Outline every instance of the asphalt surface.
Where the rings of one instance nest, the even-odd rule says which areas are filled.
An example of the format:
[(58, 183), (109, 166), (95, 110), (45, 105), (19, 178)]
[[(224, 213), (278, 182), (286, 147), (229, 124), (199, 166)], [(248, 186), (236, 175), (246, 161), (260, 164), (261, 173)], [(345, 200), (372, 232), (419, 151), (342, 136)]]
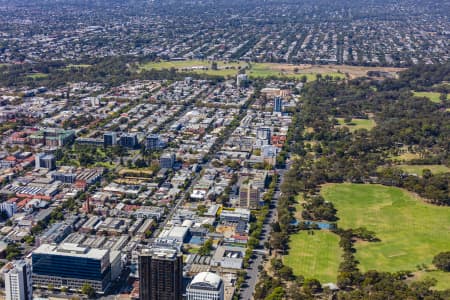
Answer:
[[(246, 271), (247, 273), (246, 279), (239, 293), (240, 296), (239, 299), (244, 300), (249, 300), (253, 299), (253, 295), (256, 285), (258, 281), (259, 272), (258, 267), (263, 265), (263, 254), (259, 251), (254, 251), (249, 267)], [(263, 228), (258, 247), (254, 250), (265, 250), (265, 243), (269, 240), (271, 229), (271, 224), (277, 219), (276, 212), (279, 196), (280, 198), (280, 186), (284, 178), (285, 173), (289, 168), (288, 164), (285, 169), (277, 169), (280, 178), (277, 184), (276, 191), (273, 198), (271, 208), (265, 221), (263, 225)]]

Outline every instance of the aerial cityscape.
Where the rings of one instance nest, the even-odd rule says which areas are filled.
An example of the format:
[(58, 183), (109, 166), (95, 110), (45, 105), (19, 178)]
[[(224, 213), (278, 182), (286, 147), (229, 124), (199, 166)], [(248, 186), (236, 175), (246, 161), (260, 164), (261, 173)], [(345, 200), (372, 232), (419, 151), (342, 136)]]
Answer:
[(219, 300), (398, 299), (450, 299), (450, 1), (413, 0), (166, 0), (0, 0), (0, 300), (65, 299)]

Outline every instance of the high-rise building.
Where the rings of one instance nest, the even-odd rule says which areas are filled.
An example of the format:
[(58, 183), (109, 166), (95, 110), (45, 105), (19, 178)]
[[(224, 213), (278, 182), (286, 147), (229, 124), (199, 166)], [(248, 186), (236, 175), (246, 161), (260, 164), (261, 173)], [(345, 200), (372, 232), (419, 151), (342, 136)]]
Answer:
[(280, 97), (275, 97), (274, 100), (274, 112), (282, 112), (282, 98)]
[(173, 166), (175, 162), (176, 157), (174, 153), (166, 153), (160, 156), (160, 168), (164, 168), (169, 169), (173, 168)]
[(10, 266), (6, 266), (4, 270), (5, 291), (7, 300), (32, 300), (32, 278), (31, 265), (23, 260), (13, 262)]
[(139, 257), (139, 282), (140, 300), (182, 300), (182, 289), (183, 269), (182, 254), (176, 250), (171, 248), (151, 248), (143, 251)]
[(10, 202), (6, 201), (1, 203), (0, 204), (0, 212), (5, 212), (8, 217), (9, 218), (13, 216), (17, 211), (17, 204), (14, 202)]
[(217, 275), (213, 273), (209, 272), (201, 272), (195, 276), (191, 282), (188, 286), (186, 292), (187, 300), (224, 300), (224, 285), (222, 279)]
[(123, 134), (120, 138), (120, 145), (123, 147), (127, 148), (134, 149), (138, 147), (138, 141), (137, 134), (131, 133), (125, 133), (127, 134)]
[(248, 82), (248, 76), (245, 74), (238, 74), (236, 80), (236, 84), (238, 88), (244, 86), (246, 86)]
[(105, 134), (104, 132), (103, 139), (104, 147), (109, 147), (113, 146), (117, 144), (117, 133), (115, 132), (106, 132)]
[(54, 155), (53, 154), (37, 153), (35, 156), (35, 169), (46, 168), (44, 169), (52, 170), (56, 169), (56, 159)]
[(257, 209), (259, 208), (260, 196), (259, 189), (256, 187), (252, 186), (252, 184), (241, 185), (240, 190), (239, 199), (240, 207), (244, 208), (253, 209)]
[(153, 134), (146, 137), (146, 143), (145, 145), (147, 150), (152, 151), (156, 151), (160, 149), (160, 139), (159, 135)]
[[(43, 244), (32, 253), (33, 285), (46, 288), (50, 284), (57, 288), (65, 287), (74, 290), (80, 290), (85, 283), (90, 285), (99, 293), (103, 293), (108, 287), (112, 279), (111, 270), (117, 268), (112, 264), (117, 264), (116, 255), (112, 255), (109, 250), (99, 249), (84, 247), (71, 243), (63, 243), (58, 246), (54, 244)], [(110, 251), (115, 253), (117, 251)]]
[(257, 138), (261, 140), (270, 141), (271, 137), (271, 129), (268, 127), (259, 127), (261, 128), (257, 128), (257, 130), (256, 134)]

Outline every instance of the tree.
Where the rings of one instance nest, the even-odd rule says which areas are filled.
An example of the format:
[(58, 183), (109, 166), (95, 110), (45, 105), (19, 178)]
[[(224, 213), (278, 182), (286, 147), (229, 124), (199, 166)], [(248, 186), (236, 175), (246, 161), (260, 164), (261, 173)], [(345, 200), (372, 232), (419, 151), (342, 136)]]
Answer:
[(438, 269), (443, 271), (446, 272), (450, 272), (450, 251), (446, 252), (442, 252), (438, 254), (434, 257), (432, 262)]
[(96, 293), (95, 290), (90, 284), (86, 283), (82, 285), (81, 291), (82, 293), (88, 296), (88, 298), (95, 298)]
[(292, 268), (287, 266), (283, 266), (278, 272), (282, 279), (287, 280), (287, 281), (291, 280), (296, 277), (294, 276)]
[(322, 291), (321, 283), (316, 279), (306, 279), (303, 285), (303, 289), (305, 293), (312, 294), (317, 293)]
[(198, 254), (202, 256), (206, 256), (210, 255), (210, 253), (212, 249), (212, 239), (208, 239), (199, 249)]
[(281, 287), (276, 287), (272, 292), (272, 293), (264, 299), (269, 300), (282, 300), (283, 298), (285, 293), (283, 288)]
[(10, 261), (16, 259), (21, 253), (21, 252), (17, 244), (13, 243), (9, 244), (8, 243), (6, 250), (6, 259)]
[(34, 245), (35, 239), (36, 238), (32, 235), (29, 235), (25, 237), (24, 240), (28, 245)]

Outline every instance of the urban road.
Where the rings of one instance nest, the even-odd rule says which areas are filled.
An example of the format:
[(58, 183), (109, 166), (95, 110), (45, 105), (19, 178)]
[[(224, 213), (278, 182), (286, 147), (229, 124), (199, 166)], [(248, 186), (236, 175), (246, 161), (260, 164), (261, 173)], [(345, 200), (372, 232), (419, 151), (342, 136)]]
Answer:
[(260, 266), (262, 267), (264, 259), (264, 254), (266, 256), (265, 245), (269, 240), (271, 229), (271, 224), (277, 220), (277, 208), (278, 200), (281, 194), (280, 189), (281, 184), (284, 178), (284, 174), (290, 168), (290, 164), (287, 164), (285, 169), (277, 169), (279, 176), (279, 180), (277, 183), (276, 191), (275, 192), (268, 215), (263, 225), (263, 229), (260, 238), (258, 247), (254, 250), (251, 261), (247, 270), (246, 269), (247, 274), (246, 279), (239, 293), (239, 299), (244, 300), (251, 300), (258, 280)]

